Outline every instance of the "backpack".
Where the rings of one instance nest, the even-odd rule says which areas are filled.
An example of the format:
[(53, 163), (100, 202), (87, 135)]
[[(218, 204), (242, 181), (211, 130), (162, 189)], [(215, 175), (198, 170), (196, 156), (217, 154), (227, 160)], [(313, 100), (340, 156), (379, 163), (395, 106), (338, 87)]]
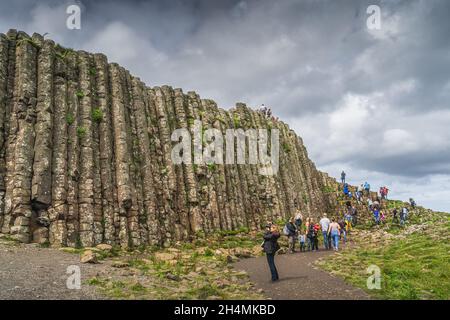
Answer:
[(290, 233), (288, 228), (286, 224), (283, 229), (283, 234), (287, 236), (289, 236)]

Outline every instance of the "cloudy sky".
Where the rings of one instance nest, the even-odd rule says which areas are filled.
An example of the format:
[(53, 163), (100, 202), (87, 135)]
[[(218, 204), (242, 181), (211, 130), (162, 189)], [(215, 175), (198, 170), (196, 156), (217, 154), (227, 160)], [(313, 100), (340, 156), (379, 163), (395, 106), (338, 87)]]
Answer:
[[(31, 33), (38, 32), (68, 47), (106, 53), (110, 61), (118, 62), (151, 86), (166, 84), (198, 92), (202, 97), (214, 99), (222, 108), (231, 108), (238, 100), (251, 106), (270, 105), (275, 114), (288, 123), (304, 140), (310, 156), (319, 168), (337, 177), (342, 169), (346, 170), (350, 182), (356, 184), (367, 180), (374, 187), (388, 185), (394, 198), (407, 199), (411, 196), (426, 207), (450, 211), (450, 1), (373, 0), (367, 1), (258, 0), (148, 1), (16, 1), (1, 1), (0, 8), (0, 33), (15, 28)], [(78, 4), (81, 9), (81, 30), (69, 30), (66, 26), (66, 8), (71, 4)], [(368, 5), (378, 5), (381, 10), (381, 28), (373, 31), (367, 27)]]

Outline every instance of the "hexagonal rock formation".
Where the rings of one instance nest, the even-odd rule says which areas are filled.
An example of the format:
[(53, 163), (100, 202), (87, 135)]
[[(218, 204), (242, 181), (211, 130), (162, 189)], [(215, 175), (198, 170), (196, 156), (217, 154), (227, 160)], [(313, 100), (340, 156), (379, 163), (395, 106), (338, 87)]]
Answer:
[[(257, 229), (268, 220), (285, 219), (298, 208), (311, 215), (317, 215), (331, 207), (333, 199), (325, 190), (337, 182), (317, 170), (309, 159), (301, 139), (284, 122), (276, 121), (240, 103), (228, 111), (218, 108), (214, 101), (202, 99), (194, 92), (184, 93), (168, 86), (149, 88), (119, 65), (108, 63), (104, 55), (66, 49), (35, 33), (31, 38), (25, 33), (12, 30), (0, 37), (0, 230), (24, 242), (36, 242), (67, 246), (92, 246), (100, 243), (119, 244), (124, 247), (149, 244), (162, 245), (189, 239), (198, 232), (210, 233), (218, 230)], [(171, 160), (171, 132), (178, 127), (193, 130), (194, 119), (200, 120), (204, 127), (212, 127), (223, 131), (227, 128), (276, 128), (280, 130), (280, 166), (278, 174), (271, 176), (258, 175), (258, 165), (174, 165)]]

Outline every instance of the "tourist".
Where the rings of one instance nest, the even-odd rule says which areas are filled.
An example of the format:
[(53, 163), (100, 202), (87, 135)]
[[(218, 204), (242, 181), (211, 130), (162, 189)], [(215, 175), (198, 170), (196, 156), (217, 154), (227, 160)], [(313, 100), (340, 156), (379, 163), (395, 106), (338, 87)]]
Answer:
[(333, 246), (335, 251), (338, 251), (339, 240), (340, 234), (340, 227), (338, 223), (337, 224), (335, 220), (333, 217), (331, 224), (330, 224), (328, 232), (331, 236), (333, 240)]
[(409, 200), (410, 204), (413, 209), (416, 207), (416, 203), (413, 198), (410, 198)]
[(394, 208), (392, 212), (393, 214), (392, 223), (395, 223), (393, 222), (397, 223), (399, 222), (398, 219), (398, 215), (397, 217), (398, 212), (396, 208)]
[(376, 225), (378, 225), (380, 221), (379, 213), (379, 209), (376, 207), (374, 207), (373, 210), (373, 214), (374, 220)]
[(349, 191), (349, 187), (347, 183), (345, 183), (343, 188), (343, 192), (345, 196), (348, 196)]
[(344, 169), (341, 173), (341, 180), (342, 184), (345, 184), (346, 172), (345, 174)]
[(370, 184), (366, 181), (364, 184), (364, 189), (366, 193), (367, 196), (371, 195), (370, 194)]
[(384, 210), (380, 210), (380, 216), (381, 224), (384, 224), (385, 222), (386, 217), (385, 216)]
[(352, 225), (353, 227), (357, 225), (357, 217), (358, 213), (356, 208), (353, 204), (351, 211), (352, 221)]
[(313, 249), (314, 247), (317, 252), (319, 250), (318, 245), (319, 241), (318, 236), (320, 229), (321, 228), (319, 223), (315, 223), (314, 225), (314, 229), (313, 244)]
[(343, 237), (344, 244), (345, 244), (347, 239), (347, 235), (345, 227), (345, 221), (343, 219), (339, 219), (338, 222), (340, 229), (341, 233), (340, 231), (340, 237), (344, 236)]
[(294, 217), (290, 217), (292, 218), (286, 223), (285, 228), (285, 235), (286, 233), (288, 237), (289, 251), (290, 253), (294, 253), (295, 251), (295, 246), (297, 231), (297, 229), (294, 223)]
[(401, 210), (400, 215), (400, 225), (404, 225), (407, 219), (408, 214), (408, 210), (405, 205)]
[(327, 214), (325, 213), (324, 212), (323, 216), (319, 222), (320, 225), (322, 230), (322, 233), (324, 241), (324, 246), (326, 250), (328, 250), (330, 249), (330, 245), (328, 241), (328, 229), (330, 224), (330, 220), (327, 218)]
[(263, 250), (266, 254), (267, 259), (271, 274), (271, 281), (275, 281), (279, 280), (279, 276), (275, 264), (275, 254), (280, 249), (279, 245), (277, 241), (280, 236), (280, 234), (276, 225), (272, 224), (266, 226), (266, 232), (264, 233), (264, 237)]
[(349, 233), (350, 229), (351, 231), (352, 223), (352, 219), (351, 210), (348, 210), (344, 217), (345, 227), (346, 233)]
[(298, 210), (295, 217), (295, 224), (297, 229), (299, 230), (301, 228), (303, 217), (300, 211), (301, 210)]
[(306, 248), (305, 249), (305, 245), (306, 237), (304, 233), (300, 233), (298, 237), (300, 249), (300, 252), (304, 252)]
[(308, 251), (313, 251), (315, 247), (315, 241), (317, 236), (315, 228), (315, 224), (312, 218), (310, 218), (309, 225), (307, 231), (307, 243)]

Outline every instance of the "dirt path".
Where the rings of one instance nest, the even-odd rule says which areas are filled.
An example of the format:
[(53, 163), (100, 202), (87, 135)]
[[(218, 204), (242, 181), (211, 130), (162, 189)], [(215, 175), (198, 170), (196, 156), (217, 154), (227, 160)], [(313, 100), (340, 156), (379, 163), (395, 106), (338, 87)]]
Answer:
[(241, 260), (234, 265), (236, 269), (246, 271), (249, 275), (251, 280), (257, 287), (264, 290), (264, 294), (270, 298), (275, 299), (299, 300), (318, 299), (327, 300), (332, 299), (336, 300), (347, 299), (370, 299), (368, 295), (362, 290), (351, 286), (347, 284), (342, 280), (312, 266), (313, 262), (319, 258), (334, 253), (322, 250), (318, 252), (311, 252), (277, 255), (275, 261), (280, 277), (280, 281), (273, 283), (270, 280), (270, 272), (267, 263), (266, 257), (261, 257)]
[[(98, 265), (81, 264), (79, 261), (79, 256), (75, 254), (66, 253), (56, 249), (46, 248), (41, 248), (35, 245), (29, 245), (0, 241), (0, 299), (27, 299), (102, 299), (93, 287), (82, 283), (97, 274), (102, 266)], [(76, 265), (80, 267), (82, 284), (80, 289), (68, 289), (66, 285), (67, 278), (71, 275), (66, 273), (69, 265)]]

